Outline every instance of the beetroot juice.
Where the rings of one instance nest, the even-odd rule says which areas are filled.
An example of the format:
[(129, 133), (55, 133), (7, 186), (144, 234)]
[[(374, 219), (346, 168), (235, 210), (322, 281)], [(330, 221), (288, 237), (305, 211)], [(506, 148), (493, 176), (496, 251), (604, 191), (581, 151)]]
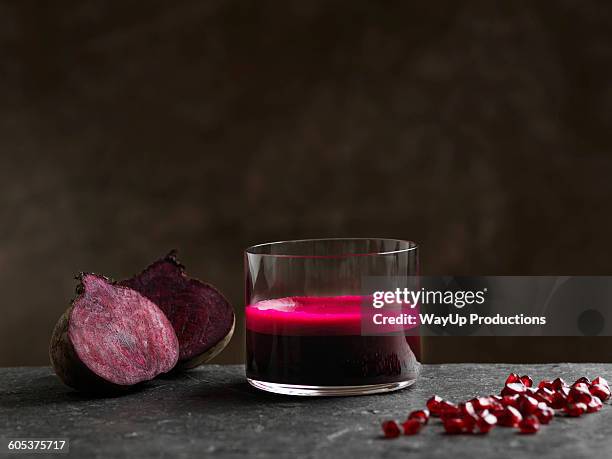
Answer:
[(363, 296), (329, 296), (325, 297), (297, 296), (258, 302), (245, 307), (246, 320), (247, 378), (253, 383), (261, 382), (285, 385), (308, 386), (369, 386), (413, 382), (418, 374), (419, 337), (407, 337), (402, 335), (364, 336), (361, 331), (361, 307)]

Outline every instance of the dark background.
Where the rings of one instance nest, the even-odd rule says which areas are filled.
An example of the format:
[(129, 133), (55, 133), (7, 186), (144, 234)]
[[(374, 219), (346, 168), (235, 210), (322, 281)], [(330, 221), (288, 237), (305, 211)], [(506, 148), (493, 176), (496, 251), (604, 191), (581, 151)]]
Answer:
[[(192, 274), (218, 286), (241, 312), (243, 305), (242, 249), (257, 242), (308, 237), (385, 236), (418, 241), (424, 274), (612, 274), (610, 258), (612, 165), (612, 3), (603, 1), (509, 2), (475, 1), (398, 2), (360, 1), (191, 1), (106, 2), (82, 1), (0, 1), (0, 319), (0, 365), (47, 364), (47, 343), (55, 321), (68, 305), (75, 287), (74, 274), (85, 269), (118, 278), (127, 277), (175, 246)], [(601, 338), (530, 341), (523, 339), (431, 343), (428, 360), (612, 360), (609, 342)], [(242, 322), (233, 341), (218, 361), (239, 361), (242, 357)]]

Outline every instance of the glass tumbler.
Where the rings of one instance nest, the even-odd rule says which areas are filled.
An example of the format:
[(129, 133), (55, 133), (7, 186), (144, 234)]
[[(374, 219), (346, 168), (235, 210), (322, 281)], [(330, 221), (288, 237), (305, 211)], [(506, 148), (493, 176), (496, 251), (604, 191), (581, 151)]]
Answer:
[(415, 243), (401, 240), (356, 238), (352, 239), (316, 239), (276, 242), (252, 246), (245, 251), (246, 376), (250, 384), (265, 391), (295, 395), (318, 396), (358, 395), (391, 391), (407, 387), (416, 380), (419, 370), (419, 337), (394, 333), (373, 335), (362, 332), (362, 305), (369, 294), (367, 280), (376, 277), (403, 279), (418, 275), (418, 249)]

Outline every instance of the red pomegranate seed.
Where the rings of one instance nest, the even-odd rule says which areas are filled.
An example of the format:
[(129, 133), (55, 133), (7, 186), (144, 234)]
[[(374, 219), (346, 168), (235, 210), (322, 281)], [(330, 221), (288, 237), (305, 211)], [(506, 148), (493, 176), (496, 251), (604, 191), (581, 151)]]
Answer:
[(458, 406), (448, 401), (443, 400), (439, 405), (439, 416), (442, 418), (448, 418), (457, 417), (461, 412)]
[(598, 411), (602, 409), (603, 405), (601, 399), (596, 396), (592, 396), (592, 397), (591, 401), (587, 404), (587, 413), (593, 413)]
[(545, 380), (541, 380), (538, 385), (538, 389), (547, 388), (545, 389), (553, 390), (555, 389), (553, 384), (551, 381)]
[(478, 397), (470, 400), (476, 411), (480, 411), (488, 409), (495, 406), (499, 404), (494, 398), (490, 397)]
[(607, 380), (602, 377), (596, 377), (596, 378), (592, 380), (592, 385), (599, 384), (603, 385), (609, 389), (610, 388), (608, 383)]
[(573, 417), (578, 417), (585, 413), (587, 411), (587, 407), (588, 406), (583, 403), (569, 403), (564, 409), (565, 412), (568, 416)]
[(477, 414), (476, 410), (473, 403), (470, 401), (467, 402), (459, 404), (459, 409), (461, 413), (462, 414), (466, 414), (472, 416), (476, 416)]
[(479, 419), (479, 417), (472, 417), (468, 415), (463, 415), (461, 418), (464, 424), (464, 431), (467, 433), (472, 433)]
[(590, 389), (590, 393), (594, 396), (598, 397), (600, 400), (605, 401), (609, 399), (611, 395), (610, 389), (607, 386), (600, 383), (597, 383), (592, 385)]
[(583, 383), (590, 387), (591, 383), (591, 382), (589, 378), (587, 377), (580, 377), (574, 382), (574, 386), (579, 383)]
[(491, 412), (498, 410), (502, 410), (504, 407), (504, 405), (499, 401), (495, 399), (492, 399), (492, 403), (491, 404), (487, 409)]
[(535, 413), (536, 417), (537, 417), (541, 424), (547, 424), (551, 421), (554, 416), (554, 410), (542, 403), (538, 404), (538, 408)]
[(534, 396), (537, 392), (538, 389), (534, 387), (526, 387), (526, 394), (529, 395)]
[(389, 420), (382, 423), (382, 427), (383, 433), (386, 438), (395, 438), (399, 436), (401, 432), (399, 426), (397, 422), (393, 420)]
[(551, 390), (544, 387), (537, 389), (537, 390), (535, 394), (533, 394), (533, 397), (540, 402), (543, 402), (547, 404), (547, 405), (551, 405), (553, 400), (554, 391)]
[(524, 384), (520, 382), (518, 383), (507, 383), (501, 392), (502, 397), (503, 396), (519, 394), (523, 394), (526, 392), (526, 388)]
[[(482, 406), (488, 407), (489, 402), (488, 398), (484, 397), (476, 397), (469, 400), (469, 401), (475, 409), (476, 411), (480, 411), (487, 408), (485, 408)], [(481, 402), (482, 399), (482, 404)]]
[(465, 427), (464, 421), (459, 418), (448, 418), (443, 421), (444, 427), (447, 434), (458, 434), (463, 432)]
[(550, 405), (551, 408), (556, 409), (562, 409), (567, 405), (567, 401), (566, 397), (562, 392), (558, 391), (555, 391), (552, 397), (552, 402)]
[(589, 385), (583, 382), (575, 382), (571, 387), (571, 389), (587, 392), (588, 392), (589, 388)]
[(423, 423), (422, 423), (417, 419), (409, 419), (402, 424), (403, 430), (405, 435), (414, 435), (418, 433), (421, 429), (423, 427)]
[(592, 396), (587, 385), (583, 383), (579, 383), (571, 388), (569, 393), (567, 399), (569, 403), (583, 403), (587, 404), (592, 400)]
[(427, 408), (431, 414), (431, 416), (437, 417), (440, 416), (441, 412), (441, 404), (444, 400), (439, 396), (437, 395), (433, 395), (426, 403)]
[(540, 426), (540, 422), (536, 416), (530, 415), (519, 422), (518, 426), (522, 434), (534, 434), (539, 430)]
[(426, 410), (421, 410), (413, 411), (409, 414), (407, 419), (409, 420), (413, 420), (413, 419), (418, 421), (423, 425), (428, 423), (429, 417), (429, 410), (425, 409)]
[(521, 395), (518, 400), (519, 404), (518, 409), (523, 415), (528, 414), (533, 414), (538, 408), (538, 400), (528, 395)]
[(511, 373), (507, 378), (505, 382), (505, 384), (515, 383), (517, 382), (521, 382), (521, 378), (519, 375), (515, 373)]
[(553, 388), (553, 389), (558, 390), (559, 390), (564, 387), (568, 387), (567, 383), (561, 378), (557, 378), (552, 382)]
[(546, 387), (541, 387), (543, 388), (538, 388), (536, 392), (537, 394), (545, 396), (550, 397), (555, 393), (554, 389), (550, 389)]
[(507, 406), (496, 416), (498, 425), (506, 427), (516, 427), (521, 420), (522, 420), (522, 416), (520, 412), (515, 408), (511, 406)]
[(476, 423), (476, 427), (479, 433), (486, 434), (497, 424), (497, 420), (496, 416), (491, 413), (487, 410), (486, 410), (481, 413)]
[(516, 395), (507, 395), (502, 397), (501, 404), (504, 406), (512, 406), (518, 409), (519, 405), (519, 395), (515, 394)]
[(473, 403), (468, 401), (459, 405), (460, 411), (461, 412), (460, 417), (464, 422), (465, 430), (469, 432), (472, 432), (479, 418), (476, 410), (474, 407)]
[(521, 381), (524, 385), (525, 386), (529, 388), (533, 386), (533, 382), (532, 378), (527, 375), (524, 375), (520, 377), (520, 383)]

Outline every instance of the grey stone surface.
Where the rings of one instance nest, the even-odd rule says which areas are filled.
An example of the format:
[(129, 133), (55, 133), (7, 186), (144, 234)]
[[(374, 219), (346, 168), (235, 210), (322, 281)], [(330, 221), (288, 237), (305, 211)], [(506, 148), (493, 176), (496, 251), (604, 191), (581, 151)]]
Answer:
[(612, 458), (612, 409), (608, 405), (599, 413), (576, 419), (558, 417), (536, 436), (521, 436), (511, 429), (497, 428), (488, 436), (446, 436), (435, 420), (418, 436), (387, 440), (380, 438), (380, 421), (387, 418), (402, 418), (410, 410), (420, 408), (433, 392), (457, 401), (481, 394), (497, 393), (508, 372), (528, 373), (537, 379), (561, 376), (571, 381), (581, 375), (612, 377), (612, 364), (493, 365), (473, 364), (452, 365), (425, 365), (420, 380), (411, 388), (391, 394), (345, 398), (300, 398), (272, 395), (252, 389), (246, 383), (242, 366), (206, 366), (186, 374), (156, 380), (136, 392), (113, 398), (91, 398), (80, 395), (63, 386), (49, 368), (16, 368), (0, 370), (0, 437), (69, 437), (72, 456), (78, 457), (268, 457), (387, 457), (478, 458), (483, 457), (510, 458), (538, 457), (547, 458)]

